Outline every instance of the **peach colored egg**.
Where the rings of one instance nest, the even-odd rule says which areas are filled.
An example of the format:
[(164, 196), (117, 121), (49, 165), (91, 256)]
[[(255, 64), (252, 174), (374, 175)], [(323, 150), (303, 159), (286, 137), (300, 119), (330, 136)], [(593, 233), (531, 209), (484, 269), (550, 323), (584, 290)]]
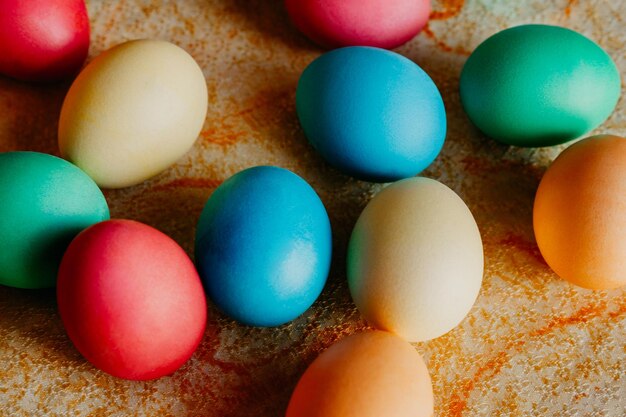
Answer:
[(483, 274), (483, 251), (480, 233), (470, 210), (456, 193), (440, 182), (426, 178), (418, 177), (399, 181), (386, 187), (369, 202), (355, 225), (349, 244), (347, 259), (347, 278), (352, 297), (360, 312), (370, 324), (379, 329), (393, 332), (412, 342), (428, 340), (441, 336), (458, 325), (470, 311), (480, 291)]
[(333, 345), (321, 354), (308, 368), (299, 381), (293, 393), (286, 413), (286, 417), (430, 417), (433, 413), (433, 394), (431, 380), (427, 369), (421, 357), (409, 343), (390, 333), (379, 331), (369, 331), (350, 336)]
[(535, 235), (540, 250), (548, 265), (562, 278), (579, 286), (592, 289), (610, 289), (626, 285), (626, 138), (609, 135), (599, 135), (582, 140), (562, 152), (549, 168), (542, 179), (536, 195), (533, 214)]

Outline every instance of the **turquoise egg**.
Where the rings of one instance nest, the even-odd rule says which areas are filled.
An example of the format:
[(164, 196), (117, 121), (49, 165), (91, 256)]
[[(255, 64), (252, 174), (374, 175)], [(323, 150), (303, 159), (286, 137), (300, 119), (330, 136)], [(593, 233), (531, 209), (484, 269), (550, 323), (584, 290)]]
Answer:
[(197, 226), (195, 255), (198, 269), (208, 296), (223, 313), (246, 325), (267, 327), (280, 325), (296, 318), (309, 308), (320, 294), (325, 284), (330, 267), (332, 242), (330, 222), (323, 204), (311, 186), (299, 176), (285, 169), (269, 166), (260, 166), (247, 169), (232, 176), (217, 188), (206, 203)]
[(621, 86), (619, 73), (612, 59), (600, 46), (577, 32), (561, 27), (545, 25), (523, 25), (501, 31), (481, 43), (468, 59), (462, 71), (460, 82), (460, 93), (463, 106), (472, 122), (487, 135), (498, 141), (511, 145), (525, 147), (549, 146), (566, 142), (583, 135), (602, 124), (612, 113), (619, 99)]
[(105, 198), (93, 180), (77, 167), (62, 159), (46, 154), (31, 152), (10, 152), (0, 154), (0, 284), (20, 288), (43, 288), (55, 286), (58, 268), (63, 254), (71, 241), (79, 232), (91, 225), (109, 218), (109, 211)]
[(446, 114), (442, 98), (436, 85), (426, 72), (406, 57), (390, 51), (371, 47), (346, 47), (326, 53), (314, 60), (303, 72), (298, 83), (296, 95), (297, 113), (303, 130), (308, 140), (327, 162), (345, 173), (360, 179), (379, 182), (388, 182), (414, 176), (430, 165), (441, 151), (446, 135)]

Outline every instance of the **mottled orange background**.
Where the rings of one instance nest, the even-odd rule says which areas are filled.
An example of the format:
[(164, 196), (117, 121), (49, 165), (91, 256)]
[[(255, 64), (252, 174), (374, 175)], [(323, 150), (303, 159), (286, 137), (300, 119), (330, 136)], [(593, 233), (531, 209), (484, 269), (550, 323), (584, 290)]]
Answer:
[[(298, 377), (317, 354), (338, 339), (365, 327), (350, 299), (345, 278), (344, 257), (348, 236), (361, 210), (379, 186), (348, 178), (326, 165), (305, 141), (294, 110), (295, 83), (304, 67), (322, 52), (290, 26), (280, 0), (87, 1), (92, 23), (91, 57), (122, 41), (138, 38), (157, 38), (171, 41), (187, 49), (204, 69), (209, 89), (209, 111), (201, 137), (193, 149), (172, 168), (142, 185), (106, 193), (113, 216), (140, 220), (171, 234), (191, 255), (195, 224), (205, 200), (224, 178), (251, 165), (273, 164), (289, 168), (306, 178), (321, 195), (332, 220), (336, 248), (332, 272), (322, 296), (307, 313), (288, 325), (271, 329), (246, 328), (224, 317), (211, 306), (209, 325), (202, 345), (189, 362), (172, 376), (149, 382), (132, 382), (116, 379), (94, 369), (76, 351), (65, 334), (56, 309), (54, 291), (26, 291), (0, 287), (0, 414), (8, 416), (70, 415), (75, 416), (281, 416)], [(509, 26), (531, 22), (564, 25), (583, 33), (601, 44), (614, 58), (624, 79), (626, 72), (625, 2), (604, 0), (576, 1), (510, 0), (434, 1), (431, 24), (414, 40), (397, 50), (422, 66), (440, 87), (448, 113), (449, 133), (442, 153), (424, 175), (440, 180), (458, 192), (472, 209), (484, 238), (486, 270), (482, 291), (468, 318), (457, 328), (441, 338), (414, 346), (423, 355), (433, 378), (436, 416), (626, 416), (626, 289), (593, 292), (576, 288), (557, 278), (544, 263), (535, 244), (531, 224), (533, 196), (544, 169), (562, 148), (516, 149), (494, 143), (478, 132), (463, 113), (458, 96), (459, 73), (468, 54), (486, 37)], [(34, 86), (0, 77), (0, 151), (35, 150), (57, 154), (56, 131), (60, 106), (69, 84)], [(595, 132), (626, 136), (626, 105), (623, 97), (611, 118)]]

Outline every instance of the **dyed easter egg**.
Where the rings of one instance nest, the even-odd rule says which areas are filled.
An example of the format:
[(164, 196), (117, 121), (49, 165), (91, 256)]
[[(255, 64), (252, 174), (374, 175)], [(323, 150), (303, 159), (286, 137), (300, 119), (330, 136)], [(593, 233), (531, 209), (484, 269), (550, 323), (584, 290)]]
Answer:
[(357, 307), (367, 321), (376, 328), (393, 332), (412, 342), (428, 340), (441, 336), (459, 324), (469, 312), (477, 297), (482, 283), (483, 267), (483, 250), (479, 230), (469, 209), (457, 194), (436, 180), (418, 177), (400, 181), (386, 187), (371, 200), (358, 219), (350, 239), (347, 257), (347, 270), (349, 289)]
[(59, 144), (62, 155), (83, 169), (102, 187), (119, 188), (137, 184), (161, 172), (174, 163), (191, 148), (201, 130), (207, 111), (207, 89), (203, 73), (192, 57), (182, 49), (168, 42), (152, 40), (138, 40), (124, 43), (103, 52), (82, 71), (72, 85), (63, 104), (59, 126)]
[(105, 198), (95, 183), (77, 167), (62, 159), (46, 154), (31, 152), (9, 152), (0, 154), (0, 284), (20, 288), (42, 288), (55, 286), (57, 278), (57, 271), (64, 252), (72, 239), (81, 231), (91, 225), (109, 218), (109, 210)]
[(597, 44), (580, 34), (566, 28), (546, 25), (524, 25), (501, 31), (480, 44), (468, 59), (462, 71), (460, 82), (460, 91), (463, 107), (474, 124), (487, 135), (506, 144), (525, 147), (549, 146), (569, 141), (590, 131), (606, 120), (613, 111), (619, 98), (621, 86), (619, 73), (610, 56)]
[(368, 331), (347, 337), (334, 344), (320, 355), (308, 368), (299, 381), (293, 393), (285, 417), (379, 417), (383, 416), (406, 417), (431, 417), (433, 413), (433, 394), (431, 380), (427, 369), (421, 357), (411, 345), (399, 337), (390, 333), (378, 331)]
[(574, 144), (561, 153), (548, 169), (541, 181), (535, 199), (533, 214), (534, 230), (538, 246), (548, 265), (562, 278), (579, 286), (592, 289), (611, 289), (626, 285), (626, 138), (608, 135), (601, 135), (588, 138)]
[(386, 182), (416, 175), (429, 165), (439, 153), (443, 145), (446, 132), (446, 115), (441, 95), (430, 77), (415, 63), (396, 53), (371, 47), (348, 47), (329, 52), (316, 59), (302, 73), (297, 87), (296, 100), (297, 113), (304, 132), (309, 141), (330, 164), (348, 174), (361, 179)]
[(431, 0), (286, 0), (285, 4), (290, 17), (297, 28), (312, 40), (322, 46), (331, 48), (345, 46), (371, 46), (390, 49), (401, 45), (412, 39), (427, 23), (431, 9)]
[(88, 15), (84, 0), (0, 0), (0, 73), (25, 81), (55, 81), (77, 74), (88, 54), (90, 32)]
[(215, 190), (205, 205), (198, 224), (196, 236), (196, 262), (207, 293), (221, 311), (243, 324), (255, 326), (277, 326), (296, 318), (311, 306), (323, 289), (330, 267), (332, 242), (330, 223), (323, 204), (313, 189), (300, 177), (285, 169), (269, 166), (259, 166), (242, 171), (229, 178)]
[(96, 367), (116, 377), (135, 380), (148, 380), (172, 373), (187, 361), (200, 343), (205, 327), (207, 317), (205, 295), (198, 275), (193, 264), (182, 248), (168, 236), (149, 226), (131, 220), (110, 220), (93, 226), (82, 232), (72, 241), (61, 263), (57, 289), (59, 311), (68, 335), (80, 353)]

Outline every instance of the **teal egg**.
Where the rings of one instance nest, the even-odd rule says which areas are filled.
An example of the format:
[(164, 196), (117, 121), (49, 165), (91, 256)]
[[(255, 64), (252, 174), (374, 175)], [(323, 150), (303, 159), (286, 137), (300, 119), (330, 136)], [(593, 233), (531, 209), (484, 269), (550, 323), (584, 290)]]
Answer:
[(58, 267), (65, 250), (73, 238), (82, 230), (95, 223), (109, 219), (109, 210), (104, 196), (93, 180), (77, 167), (62, 159), (50, 155), (33, 152), (9, 152), (0, 154), (0, 284), (20, 288), (43, 288), (55, 286)]
[(460, 82), (460, 93), (463, 106), (472, 122), (487, 135), (498, 141), (511, 145), (525, 147), (549, 146), (566, 142), (583, 135), (603, 123), (613, 111), (619, 98), (621, 85), (619, 72), (611, 58), (600, 46), (577, 32), (561, 27), (545, 25), (523, 25), (501, 31), (481, 43), (468, 59), (462, 71)]

